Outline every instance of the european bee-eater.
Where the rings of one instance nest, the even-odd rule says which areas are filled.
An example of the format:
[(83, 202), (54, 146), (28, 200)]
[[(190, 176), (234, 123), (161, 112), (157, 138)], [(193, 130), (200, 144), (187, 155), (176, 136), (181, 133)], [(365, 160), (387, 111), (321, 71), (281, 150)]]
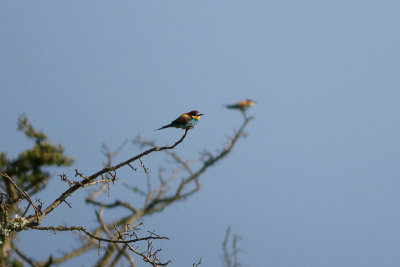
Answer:
[(245, 99), (247, 100), (243, 100), (231, 105), (226, 105), (227, 108), (232, 109), (238, 109), (242, 111), (244, 111), (255, 104), (255, 101), (254, 101), (250, 99)]
[(245, 111), (250, 107), (254, 106), (255, 103), (256, 102), (250, 99), (245, 99), (247, 100), (243, 100), (231, 105), (225, 105), (227, 108), (232, 109), (237, 109), (241, 111), (244, 115), (245, 117)]
[(229, 105), (225, 105), (225, 107), (232, 109), (236, 109), (240, 110), (245, 118), (247, 118), (246, 114), (246, 110), (250, 107), (254, 106), (255, 103), (256, 102), (250, 99), (245, 99), (247, 100), (242, 100), (236, 103), (237, 104)]
[(180, 128), (184, 129), (193, 128), (197, 123), (201, 116), (205, 114), (201, 114), (196, 110), (194, 110), (187, 113), (184, 113), (176, 119), (169, 124), (162, 127), (156, 130), (159, 130), (171, 127)]

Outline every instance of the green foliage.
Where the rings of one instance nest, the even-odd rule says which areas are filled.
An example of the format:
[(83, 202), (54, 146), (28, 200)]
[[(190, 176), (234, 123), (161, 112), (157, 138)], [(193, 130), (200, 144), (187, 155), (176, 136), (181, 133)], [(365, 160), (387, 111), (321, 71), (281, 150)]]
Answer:
[(0, 255), (0, 262), (5, 263), (8, 265), (3, 265), (1, 266), (16, 267), (24, 267), (24, 266), (23, 262), (22, 262), (17, 259), (12, 259), (11, 261), (9, 256), (5, 257), (4, 257)]
[(22, 262), (17, 259), (13, 259), (11, 263), (11, 266), (14, 267), (22, 267), (24, 266)]
[(21, 116), (18, 121), (18, 130), (23, 131), (28, 138), (33, 140), (35, 143), (32, 148), (26, 150), (19, 154), (17, 158), (13, 160), (8, 159), (5, 152), (0, 152), (0, 169), (15, 179), (19, 186), (30, 194), (34, 194), (44, 188), (48, 179), (50, 178), (50, 173), (44, 169), (44, 167), (59, 166), (68, 166), (72, 164), (74, 160), (72, 157), (68, 157), (64, 155), (64, 149), (61, 144), (56, 145), (51, 143), (46, 135), (40, 131), (36, 131), (25, 116)]

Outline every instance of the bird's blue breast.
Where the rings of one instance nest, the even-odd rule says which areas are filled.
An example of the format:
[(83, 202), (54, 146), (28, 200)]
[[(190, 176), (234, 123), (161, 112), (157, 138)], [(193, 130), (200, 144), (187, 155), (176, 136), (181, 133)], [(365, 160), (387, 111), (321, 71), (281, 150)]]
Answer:
[(192, 118), (185, 124), (185, 128), (192, 127), (193, 127), (197, 124), (198, 120), (194, 118)]

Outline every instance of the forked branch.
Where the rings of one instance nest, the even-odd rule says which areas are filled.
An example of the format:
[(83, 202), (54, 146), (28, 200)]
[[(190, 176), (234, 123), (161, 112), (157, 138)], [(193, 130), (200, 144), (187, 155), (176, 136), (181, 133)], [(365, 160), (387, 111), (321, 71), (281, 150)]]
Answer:
[[(81, 181), (73, 185), (69, 189), (62, 193), (60, 197), (59, 197), (45, 209), (42, 213), (43, 216), (45, 216), (51, 212), (59, 205), (69, 196), (74, 192), (79, 189), (84, 187), (88, 184), (92, 183), (96, 178), (102, 175), (107, 173), (114, 172), (118, 169), (151, 153), (157, 151), (161, 151), (169, 149), (173, 149), (183, 141), (186, 136), (188, 132), (189, 128), (185, 130), (184, 135), (176, 142), (172, 146), (154, 147), (147, 150), (125, 161), (114, 166), (106, 167), (92, 175), (88, 177), (86, 177)], [(28, 223), (34, 223), (34, 221), (39, 219), (37, 214), (27, 217)], [(37, 225), (40, 223), (36, 223)]]

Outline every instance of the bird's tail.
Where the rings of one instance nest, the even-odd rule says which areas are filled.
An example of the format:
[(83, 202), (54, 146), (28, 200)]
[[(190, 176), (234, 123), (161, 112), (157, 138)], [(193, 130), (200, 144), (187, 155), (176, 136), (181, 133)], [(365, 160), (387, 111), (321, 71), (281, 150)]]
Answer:
[(161, 130), (167, 128), (172, 127), (172, 124), (167, 124), (169, 125), (166, 125), (158, 129), (155, 130)]
[(239, 107), (235, 104), (231, 105), (224, 105), (226, 108), (231, 109), (236, 109)]

